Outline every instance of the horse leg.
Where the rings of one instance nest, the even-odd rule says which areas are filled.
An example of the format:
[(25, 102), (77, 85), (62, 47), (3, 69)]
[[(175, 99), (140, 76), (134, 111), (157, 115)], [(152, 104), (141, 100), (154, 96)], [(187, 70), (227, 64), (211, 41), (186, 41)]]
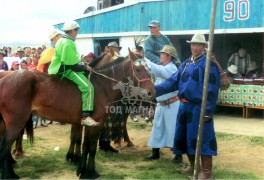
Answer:
[(15, 147), (12, 152), (16, 157), (20, 157), (23, 156), (23, 148), (22, 144), (23, 142), (24, 128), (20, 133), (16, 141), (15, 146)]
[(6, 137), (7, 137), (5, 133), (5, 136), (3, 140), (1, 141), (0, 152), (0, 157), (2, 172), (1, 178), (4, 179), (18, 179), (19, 177), (20, 176), (16, 175), (13, 169), (13, 160), (10, 150), (11, 152), (11, 143), (7, 143), (9, 142)]
[(86, 178), (89, 179), (95, 179), (101, 176), (95, 171), (95, 158), (97, 146), (97, 142), (99, 138), (100, 134), (100, 129), (99, 131), (94, 129), (90, 131), (93, 131), (90, 135), (88, 143), (90, 144), (88, 145), (89, 151), (89, 156), (87, 170)]
[[(95, 170), (95, 157), (97, 146), (97, 142), (99, 138), (100, 133), (100, 129), (96, 128), (98, 127), (91, 129), (87, 129), (90, 127), (86, 127), (85, 132), (84, 142), (83, 143), (81, 163), (80, 164), (77, 171), (77, 176), (81, 175), (80, 176), (80, 179), (94, 179), (99, 177), (100, 176)], [(87, 168), (87, 172), (86, 169), (87, 156), (89, 152), (89, 158)]]
[[(2, 163), (2, 178), (5, 179), (16, 179), (19, 177), (14, 173), (13, 166), (13, 159), (11, 155), (11, 147), (13, 143), (19, 135), (25, 126), (28, 119), (30, 115), (30, 111), (22, 110), (18, 110), (12, 113), (6, 113), (10, 111), (6, 110), (5, 112), (2, 108), (2, 114), (5, 125), (5, 129), (3, 129), (3, 138), (1, 138), (0, 145), (0, 159)], [(18, 109), (20, 108), (13, 107), (13, 108)]]
[(19, 179), (19, 176), (15, 174), (12, 166), (13, 166), (12, 162), (11, 162), (13, 158), (12, 157), (10, 151), (9, 152), (1, 154), (1, 156), (3, 155), (6, 157), (2, 158), (1, 159), (1, 163), (2, 173), (1, 178), (4, 179)]
[(79, 178), (81, 179), (85, 179), (86, 167), (87, 158), (89, 150), (88, 144), (89, 146), (88, 139), (88, 135), (86, 135), (87, 127), (85, 129), (85, 135), (83, 143), (82, 151), (82, 155), (81, 160), (79, 166), (77, 170), (77, 176), (81, 177)]
[(128, 114), (125, 119), (123, 120), (125, 120), (124, 123), (124, 141), (128, 144), (125, 146), (130, 147), (134, 146), (133, 142), (130, 140), (127, 129), (127, 124)]
[(82, 133), (82, 129), (83, 127), (81, 125), (73, 124), (71, 128), (71, 134), (70, 141), (71, 139), (70, 146), (68, 152), (66, 156), (67, 161), (69, 161), (73, 162), (77, 164), (80, 161), (81, 157), (81, 149)]

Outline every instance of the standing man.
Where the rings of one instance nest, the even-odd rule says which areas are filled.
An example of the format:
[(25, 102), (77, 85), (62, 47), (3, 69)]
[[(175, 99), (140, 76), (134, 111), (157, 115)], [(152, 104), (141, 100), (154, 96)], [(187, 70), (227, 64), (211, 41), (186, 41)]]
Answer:
[[(160, 64), (160, 60), (159, 51), (166, 45), (174, 46), (166, 35), (161, 34), (160, 29), (160, 22), (156, 20), (151, 20), (148, 26), (151, 34), (148, 36), (144, 42), (144, 51), (145, 57), (154, 63), (159, 64)], [(178, 67), (181, 63), (179, 59), (177, 54), (174, 55), (176, 62), (174, 62)]]
[[(176, 131), (174, 139), (174, 143), (173, 152), (176, 154), (182, 154), (187, 153), (190, 164), (189, 168), (181, 170), (181, 173), (188, 174), (192, 174), (194, 170), (194, 165), (196, 148), (200, 114), (204, 82), (204, 75), (206, 63), (206, 56), (204, 52), (207, 43), (203, 34), (195, 34), (192, 38), (192, 40), (186, 42), (191, 44), (191, 50), (192, 54), (191, 57), (183, 62), (176, 73), (163, 83), (155, 86), (156, 91), (156, 96), (158, 97), (164, 94), (178, 90), (178, 96), (181, 102), (177, 118), (176, 127)], [(213, 117), (220, 85), (220, 73), (217, 65), (213, 62), (211, 62), (210, 71), (210, 75), (208, 87), (208, 98), (207, 98), (204, 129), (201, 151), (202, 172), (199, 175), (199, 179), (212, 179), (212, 156), (217, 156), (217, 145), (214, 128)]]
[(114, 40), (113, 42), (111, 42), (108, 44), (108, 48), (113, 48), (114, 50), (114, 56), (109, 60), (112, 61), (113, 61), (119, 57), (120, 57), (120, 51), (122, 48), (123, 47), (119, 46), (118, 45)]
[(58, 74), (74, 82), (78, 87), (82, 94), (82, 114), (81, 125), (88, 126), (99, 126), (99, 123), (94, 120), (90, 117), (93, 110), (94, 96), (94, 89), (92, 84), (88, 80), (86, 76), (85, 78), (84, 72), (88, 68), (84, 65), (80, 64), (80, 58), (76, 46), (74, 42), (77, 36), (80, 27), (78, 23), (74, 21), (70, 21), (65, 23), (63, 29), (66, 35), (62, 35), (62, 38), (60, 38), (55, 47), (55, 54), (48, 69), (48, 74)]
[[(150, 138), (148, 141), (148, 146), (152, 147), (152, 153), (145, 160), (154, 160), (160, 158), (160, 148), (173, 148), (174, 137), (176, 124), (176, 119), (178, 112), (180, 102), (177, 97), (178, 91), (173, 91), (163, 95), (156, 98), (157, 102), (156, 113), (155, 113), (153, 126)], [(154, 74), (156, 78), (155, 85), (161, 84), (163, 82), (176, 72), (177, 72), (177, 68), (171, 61), (176, 53), (176, 49), (172, 46), (166, 44), (160, 52), (161, 65), (156, 64), (147, 59), (145, 60), (152, 73)], [(178, 163), (182, 162), (182, 155), (176, 155), (175, 160)]]

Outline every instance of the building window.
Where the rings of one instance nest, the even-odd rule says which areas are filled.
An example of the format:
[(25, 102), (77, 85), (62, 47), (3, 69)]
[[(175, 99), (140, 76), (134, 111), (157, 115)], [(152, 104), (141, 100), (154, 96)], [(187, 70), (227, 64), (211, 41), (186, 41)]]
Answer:
[(98, 0), (98, 9), (97, 7), (98, 10), (103, 9), (103, 0)]

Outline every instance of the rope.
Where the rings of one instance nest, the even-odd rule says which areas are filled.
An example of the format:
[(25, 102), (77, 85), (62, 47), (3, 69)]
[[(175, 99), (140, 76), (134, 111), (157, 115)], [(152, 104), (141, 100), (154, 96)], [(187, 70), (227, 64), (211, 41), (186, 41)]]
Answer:
[(124, 82), (118, 81), (117, 80), (107, 76), (103, 74), (93, 70), (92, 68), (90, 71), (96, 74), (104, 77), (111, 80), (116, 82), (119, 83), (119, 82), (123, 84), (125, 83), (122, 83)]

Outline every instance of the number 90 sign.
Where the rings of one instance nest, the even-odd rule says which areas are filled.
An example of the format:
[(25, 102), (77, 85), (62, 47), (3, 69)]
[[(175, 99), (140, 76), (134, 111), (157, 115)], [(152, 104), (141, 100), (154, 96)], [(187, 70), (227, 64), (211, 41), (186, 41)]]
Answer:
[(239, 20), (247, 20), (249, 18), (250, 10), (250, 4), (249, 0), (238, 0), (237, 5), (235, 1), (236, 0), (228, 0), (224, 2), (224, 11), (225, 15), (223, 17), (224, 21), (232, 21), (236, 19), (237, 18)]

